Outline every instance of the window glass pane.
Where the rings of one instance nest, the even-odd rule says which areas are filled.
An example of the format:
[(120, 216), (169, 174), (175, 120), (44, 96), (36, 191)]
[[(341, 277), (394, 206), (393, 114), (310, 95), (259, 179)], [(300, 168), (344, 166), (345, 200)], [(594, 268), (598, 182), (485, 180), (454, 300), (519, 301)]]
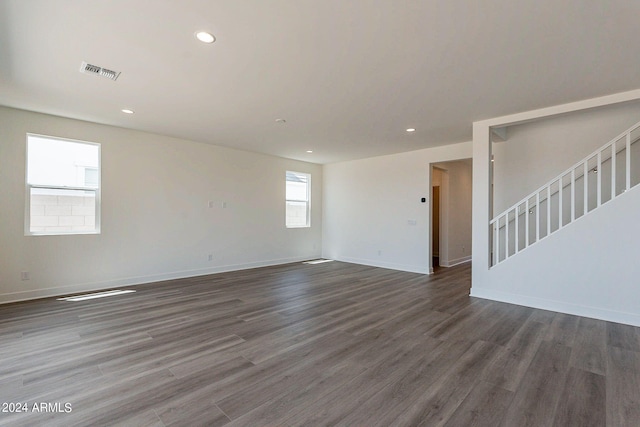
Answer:
[(286, 179), (287, 181), (298, 182), (305, 182), (305, 184), (308, 180), (308, 174), (288, 171), (286, 173)]
[(29, 184), (38, 185), (65, 186), (85, 186), (86, 176), (85, 171), (93, 169), (95, 172), (92, 179), (86, 185), (94, 188), (98, 188), (99, 146), (97, 145), (74, 142), (29, 135), (28, 140), (28, 174), (27, 179)]
[(304, 227), (308, 225), (307, 218), (308, 218), (307, 211), (307, 202), (287, 201), (286, 206), (286, 227)]
[(286, 200), (293, 200), (308, 201), (308, 185), (309, 177), (307, 174), (291, 172), (287, 172), (286, 177)]
[(95, 211), (96, 205), (96, 192), (88, 190), (70, 190), (31, 188), (30, 201), (30, 232), (35, 233), (58, 234), (96, 231), (96, 215)]
[(308, 197), (307, 184), (300, 182), (294, 182), (288, 181), (286, 191), (287, 192), (286, 197), (287, 200), (291, 200), (306, 201)]

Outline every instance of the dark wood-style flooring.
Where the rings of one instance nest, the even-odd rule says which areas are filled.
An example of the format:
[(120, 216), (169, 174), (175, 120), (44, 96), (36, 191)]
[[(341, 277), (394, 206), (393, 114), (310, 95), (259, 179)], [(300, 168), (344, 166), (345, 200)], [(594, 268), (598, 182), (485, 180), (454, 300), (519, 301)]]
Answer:
[[(0, 426), (94, 426), (113, 425), (136, 426), (287, 426), (310, 425), (372, 426), (640, 426), (640, 328), (489, 301), (469, 297), (470, 265), (441, 269), (434, 277), (337, 262), (315, 265), (293, 264), (136, 286), (137, 293), (81, 302), (43, 300), (0, 306), (0, 402), (27, 403), (29, 413), (0, 413)], [(33, 406), (43, 403), (56, 412), (33, 412)], [(59, 412), (69, 403), (71, 412)]]

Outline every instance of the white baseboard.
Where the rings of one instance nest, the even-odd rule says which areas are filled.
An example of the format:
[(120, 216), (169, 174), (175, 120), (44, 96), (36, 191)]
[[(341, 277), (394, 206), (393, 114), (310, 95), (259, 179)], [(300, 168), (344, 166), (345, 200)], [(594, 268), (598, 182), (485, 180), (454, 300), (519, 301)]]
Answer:
[(117, 287), (127, 287), (154, 282), (207, 275), (225, 272), (250, 269), (305, 261), (311, 259), (319, 258), (320, 255), (316, 256), (288, 258), (229, 265), (215, 267), (211, 268), (162, 273), (151, 275), (140, 276), (121, 278), (104, 281), (78, 284), (60, 287), (55, 287), (11, 293), (0, 294), (0, 304), (16, 302), (88, 292), (110, 289)]
[(591, 318), (601, 320), (624, 324), (635, 326), (640, 326), (640, 316), (636, 314), (609, 310), (600, 308), (573, 304), (561, 301), (557, 301), (534, 297), (507, 293), (499, 291), (473, 288), (472, 286), (470, 296), (518, 305), (534, 308)]
[(417, 266), (399, 264), (376, 261), (366, 259), (362, 259), (346, 257), (338, 257), (332, 259), (339, 261), (363, 265), (396, 270), (415, 273), (422, 274), (432, 274), (429, 269), (429, 267), (415, 267)]
[(445, 261), (440, 263), (441, 268), (442, 267), (451, 267), (462, 264), (468, 262), (472, 261), (472, 256), (465, 256), (467, 257), (460, 258), (450, 261)]

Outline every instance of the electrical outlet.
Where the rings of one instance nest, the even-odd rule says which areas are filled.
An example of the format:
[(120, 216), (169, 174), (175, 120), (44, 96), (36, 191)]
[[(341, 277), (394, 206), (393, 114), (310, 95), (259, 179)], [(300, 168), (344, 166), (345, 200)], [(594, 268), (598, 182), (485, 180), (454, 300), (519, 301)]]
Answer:
[(25, 271), (21, 272), (21, 280), (24, 281), (30, 280), (30, 276), (29, 273), (30, 272)]
[(382, 250), (378, 250), (378, 255), (381, 256), (382, 254)]
[(213, 261), (213, 254), (209, 254), (208, 257), (208, 261)]

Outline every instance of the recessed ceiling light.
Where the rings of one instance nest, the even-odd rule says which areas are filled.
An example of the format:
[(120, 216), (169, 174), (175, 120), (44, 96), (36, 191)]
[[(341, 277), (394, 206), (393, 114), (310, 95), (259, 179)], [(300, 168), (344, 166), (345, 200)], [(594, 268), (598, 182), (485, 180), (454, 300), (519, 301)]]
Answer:
[(130, 109), (123, 109), (121, 110), (123, 113), (130, 114), (134, 114), (134, 111)]
[(414, 128), (407, 128), (406, 131), (409, 132), (414, 132), (417, 130)]
[(313, 151), (312, 150), (308, 150), (305, 152), (309, 153), (313, 153)]
[(282, 118), (279, 118), (274, 121), (277, 123), (282, 124), (286, 123), (286, 120)]
[(208, 44), (212, 43), (216, 40), (214, 36), (210, 33), (204, 31), (200, 31), (195, 34), (195, 35), (197, 39), (204, 43)]

